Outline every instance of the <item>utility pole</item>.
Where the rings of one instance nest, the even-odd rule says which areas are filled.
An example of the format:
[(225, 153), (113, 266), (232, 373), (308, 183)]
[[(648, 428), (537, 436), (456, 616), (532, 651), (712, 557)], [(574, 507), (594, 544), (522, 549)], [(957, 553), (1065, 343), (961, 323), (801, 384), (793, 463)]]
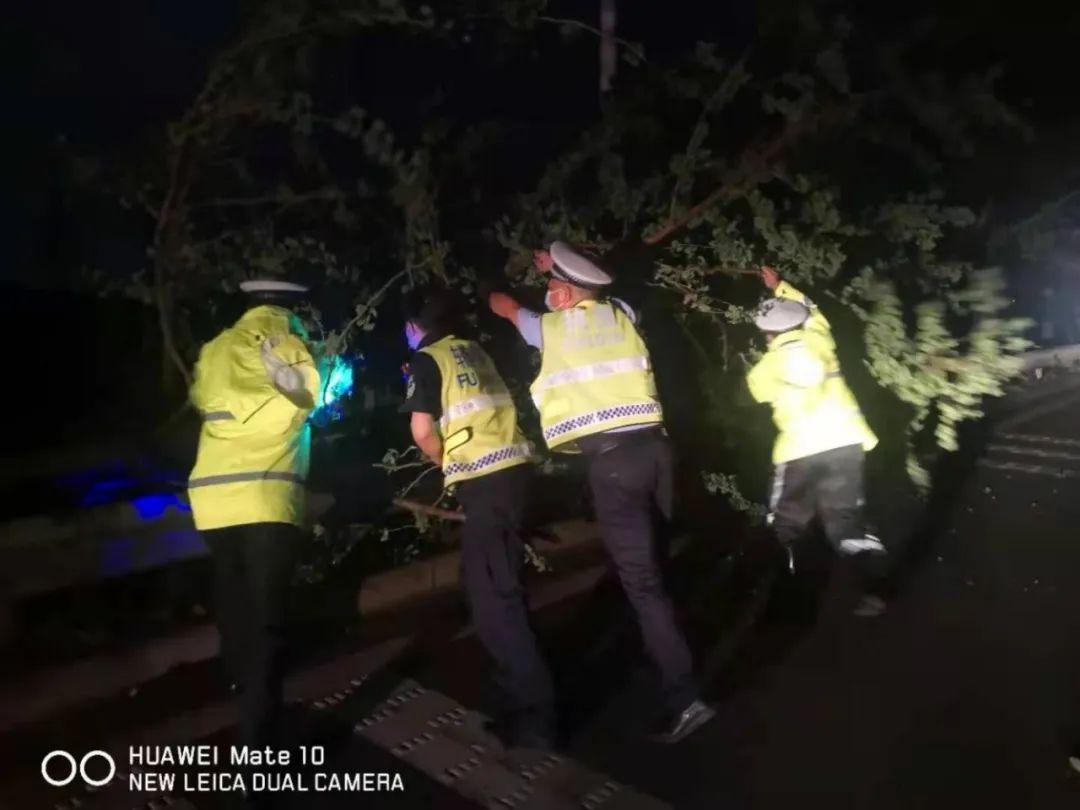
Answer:
[(615, 32), (616, 26), (616, 0), (601, 0), (600, 19), (600, 28), (601, 32), (599, 58), (600, 65), (599, 84), (600, 93), (602, 100), (611, 90), (613, 81), (617, 68), (617, 49)]

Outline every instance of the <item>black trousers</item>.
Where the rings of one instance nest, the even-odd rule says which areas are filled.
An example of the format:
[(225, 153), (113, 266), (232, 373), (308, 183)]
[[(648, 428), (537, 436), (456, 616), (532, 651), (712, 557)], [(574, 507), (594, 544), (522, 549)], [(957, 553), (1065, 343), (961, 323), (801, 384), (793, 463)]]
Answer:
[(250, 746), (274, 745), (281, 707), (284, 670), (285, 630), (289, 591), (302, 532), (295, 526), (278, 523), (257, 523), (202, 532), (212, 555), (215, 578), (215, 597), (222, 656), (229, 675), (240, 687), (241, 743)]
[(658, 429), (618, 435), (613, 447), (600, 453), (589, 453), (588, 474), (597, 519), (606, 548), (612, 559), (624, 591), (636, 614), (647, 653), (659, 671), (664, 706), (671, 713), (681, 712), (698, 697), (691, 655), (683, 634), (677, 624), (672, 603), (663, 585), (656, 535), (657, 518), (671, 520), (673, 498), (673, 460), (669, 442)]
[(770, 498), (770, 521), (778, 541), (788, 550), (792, 566), (796, 572), (800, 569), (800, 557), (806, 556), (804, 540), (812, 523), (819, 518), (829, 545), (842, 556), (853, 557), (867, 589), (873, 590), (882, 582), (887, 573), (887, 557), (882, 554), (859, 551), (857, 542), (867, 537), (864, 519), (865, 492), (864, 485), (864, 452), (858, 444), (816, 454), (778, 465), (774, 473), (773, 489)]
[(530, 625), (522, 579), (524, 559), (523, 522), (528, 493), (533, 477), (531, 465), (520, 465), (458, 483), (456, 495), (466, 514), (462, 543), (462, 578), (473, 622), (479, 637), (495, 664), (497, 682), (501, 691), (509, 721), (520, 727), (550, 734), (553, 714), (553, 691), (550, 673), (540, 653), (535, 635)]

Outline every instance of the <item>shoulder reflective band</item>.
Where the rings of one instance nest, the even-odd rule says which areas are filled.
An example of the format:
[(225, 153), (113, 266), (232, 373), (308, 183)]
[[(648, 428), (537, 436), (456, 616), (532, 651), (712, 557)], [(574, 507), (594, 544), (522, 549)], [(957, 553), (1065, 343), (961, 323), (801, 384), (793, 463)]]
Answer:
[(211, 412), (205, 412), (201, 414), (203, 421), (223, 421), (236, 419), (229, 411), (213, 411)]
[(608, 361), (604, 361), (563, 370), (549, 375), (536, 381), (533, 386), (534, 394), (548, 389), (572, 383), (588, 381), (612, 375), (634, 371), (644, 371), (649, 369), (649, 359), (645, 355)]
[(455, 404), (446, 410), (440, 421), (444, 429), (454, 420), (472, 413), (512, 405), (512, 398), (507, 394), (499, 394), (497, 395), (480, 395)]
[(194, 488), (240, 482), (245, 482), (263, 480), (269, 480), (282, 481), (299, 484), (305, 483), (303, 477), (295, 473), (274, 471), (265, 471), (261, 472), (247, 472), (226, 474), (210, 476), (188, 480), (188, 488)]

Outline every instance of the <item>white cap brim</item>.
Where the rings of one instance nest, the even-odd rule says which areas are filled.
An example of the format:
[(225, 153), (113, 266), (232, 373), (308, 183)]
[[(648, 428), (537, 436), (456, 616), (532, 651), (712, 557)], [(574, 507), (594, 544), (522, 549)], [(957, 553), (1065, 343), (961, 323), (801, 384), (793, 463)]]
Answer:
[(590, 260), (576, 251), (565, 242), (557, 241), (551, 244), (549, 251), (554, 265), (553, 276), (568, 283), (587, 288), (597, 288), (612, 284), (612, 277)]
[(760, 305), (754, 317), (754, 323), (761, 331), (777, 333), (787, 331), (800, 327), (808, 318), (811, 312), (806, 306), (799, 302), (788, 299), (777, 298), (768, 300)]
[(303, 285), (279, 280), (248, 280), (240, 283), (239, 288), (246, 293), (269, 292), (294, 293), (305, 293), (309, 292), (309, 288)]

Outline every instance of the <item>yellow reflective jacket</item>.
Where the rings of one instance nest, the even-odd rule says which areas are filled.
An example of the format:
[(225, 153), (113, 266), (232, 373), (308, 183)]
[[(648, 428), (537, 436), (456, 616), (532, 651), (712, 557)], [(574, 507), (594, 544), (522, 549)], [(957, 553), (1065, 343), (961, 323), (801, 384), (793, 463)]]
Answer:
[(759, 402), (771, 404), (778, 433), (773, 452), (773, 462), (779, 464), (837, 448), (859, 444), (866, 452), (876, 447), (877, 439), (865, 421), (854, 396), (843, 380), (830, 327), (822, 313), (804, 296), (784, 281), (774, 290), (777, 297), (799, 301), (810, 308), (811, 315), (801, 328), (778, 335), (748, 375), (748, 385), (752, 396)]
[[(189, 397), (203, 418), (196, 463), (189, 477), (188, 492), (197, 529), (206, 530), (262, 522), (275, 522), (303, 525), (311, 433), (306, 421), (318, 395), (319, 377), (312, 356), (297, 332), (295, 317), (287, 310), (272, 306), (259, 306), (248, 311), (232, 326), (202, 347)], [(279, 361), (302, 371), (302, 388), (287, 395), (272, 384), (263, 354), (268, 349)]]
[(439, 423), (443, 444), (442, 468), (445, 486), (529, 462), (532, 456), (532, 447), (518, 427), (516, 411), (511, 395), (488, 354), (476, 342), (449, 336), (419, 350), (433, 358), (440, 370), (442, 416)]
[(586, 300), (569, 309), (546, 313), (541, 318), (542, 342), (542, 366), (530, 389), (539, 414), (545, 440), (552, 451), (575, 452), (577, 439), (622, 427), (662, 423), (662, 411), (657, 392), (648, 351), (633, 322), (618, 305), (604, 301)]

